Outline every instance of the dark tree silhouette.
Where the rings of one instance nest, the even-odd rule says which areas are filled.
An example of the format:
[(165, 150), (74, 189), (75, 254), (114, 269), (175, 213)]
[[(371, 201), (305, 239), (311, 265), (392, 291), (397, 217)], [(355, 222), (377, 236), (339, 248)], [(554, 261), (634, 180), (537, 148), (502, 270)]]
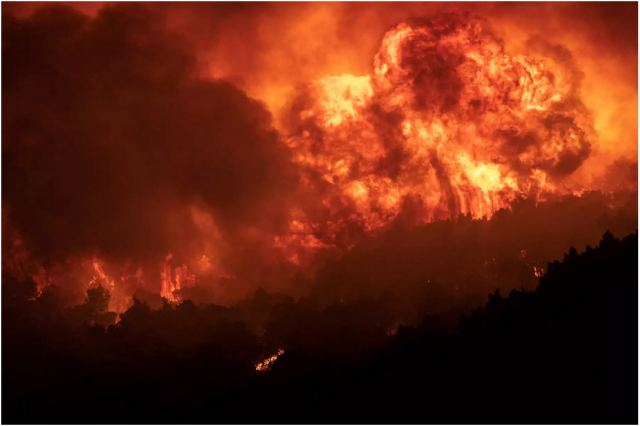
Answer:
[[(506, 296), (496, 289), (484, 305), (464, 314), (453, 324), (448, 317), (425, 313), (416, 325), (401, 325), (394, 316), (393, 300), (368, 298), (327, 305), (308, 298), (297, 300), (261, 291), (230, 308), (184, 302), (176, 306), (165, 302), (156, 310), (137, 299), (116, 324), (107, 319), (108, 293), (102, 286), (89, 289), (84, 304), (66, 309), (55, 288), (48, 288), (37, 298), (34, 284), (3, 277), (3, 423), (220, 423), (272, 422), (421, 423), (637, 423), (637, 284), (637, 233), (619, 240), (607, 232), (598, 246), (579, 253), (572, 247), (561, 261), (551, 263), (533, 291), (513, 290)], [(268, 371), (256, 372), (254, 365), (280, 348), (286, 349)]]

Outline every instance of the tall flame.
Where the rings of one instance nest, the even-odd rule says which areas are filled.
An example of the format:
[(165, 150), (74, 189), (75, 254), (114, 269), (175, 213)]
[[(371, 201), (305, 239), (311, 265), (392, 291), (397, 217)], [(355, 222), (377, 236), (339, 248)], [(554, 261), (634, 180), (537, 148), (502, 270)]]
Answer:
[(196, 277), (184, 263), (173, 268), (171, 263), (173, 256), (170, 252), (165, 258), (161, 271), (161, 286), (160, 295), (167, 300), (175, 303), (180, 301), (177, 292), (185, 287), (194, 283), (196, 278)]
[(500, 40), (487, 29), (484, 22), (457, 15), (447, 15), (434, 19), (401, 23), (386, 33), (373, 62), (373, 74), (361, 76), (344, 74), (320, 79), (310, 86), (291, 111), (290, 135), (287, 141), (311, 191), (319, 195), (327, 216), (321, 221), (306, 220), (298, 211), (292, 221), (290, 243), (301, 249), (334, 245), (342, 232), (354, 226), (366, 232), (380, 229), (397, 219), (407, 201), (417, 205), (421, 223), (465, 214), (476, 218), (489, 217), (521, 196), (543, 199), (546, 195), (572, 191), (562, 180), (574, 171), (589, 154), (592, 132), (588, 115), (579, 98), (579, 76), (572, 67), (570, 56), (563, 56), (543, 42), (531, 50), (536, 53), (529, 56), (508, 54)]

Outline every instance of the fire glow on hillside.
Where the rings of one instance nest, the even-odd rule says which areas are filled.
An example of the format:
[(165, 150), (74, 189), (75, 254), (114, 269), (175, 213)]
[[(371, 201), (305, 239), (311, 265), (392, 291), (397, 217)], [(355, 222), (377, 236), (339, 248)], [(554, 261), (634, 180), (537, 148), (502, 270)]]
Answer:
[[(218, 44), (189, 38), (181, 20), (159, 11), (107, 5), (83, 13), (44, 8), (29, 15), (16, 6), (16, 17), (8, 23), (6, 55), (17, 64), (7, 75), (7, 97), (13, 100), (5, 124), (4, 162), (11, 179), (4, 195), (5, 255), (2, 271), (35, 280), (40, 290), (54, 284), (68, 290), (70, 300), (77, 302), (88, 287), (103, 286), (111, 293), (109, 310), (124, 312), (137, 292), (145, 290), (176, 304), (195, 288), (204, 288), (216, 302), (229, 303), (267, 283), (290, 291), (298, 276), (311, 276), (327, 256), (334, 258), (347, 253), (365, 238), (379, 234), (404, 221), (415, 226), (463, 217), (484, 220), (522, 200), (541, 203), (598, 190), (606, 197), (620, 190), (636, 192), (635, 182), (622, 172), (636, 169), (634, 148), (607, 148), (625, 124), (606, 122), (613, 109), (626, 107), (616, 100), (594, 107), (591, 81), (600, 76), (592, 70), (592, 55), (577, 41), (578, 51), (532, 33), (524, 44), (512, 26), (516, 15), (437, 10), (413, 11), (365, 36), (377, 43), (368, 58), (369, 69), (325, 66), (306, 72), (281, 96), (282, 79), (269, 77), (277, 66), (265, 66), (252, 78), (236, 79), (232, 56), (214, 56), (234, 44), (224, 31)], [(30, 46), (29, 30), (47, 26), (64, 28), (54, 37), (42, 39), (40, 52), (56, 52), (25, 63), (20, 49)], [(108, 36), (113, 25), (125, 25), (118, 16), (130, 12), (140, 20), (135, 28)], [(299, 13), (300, 22), (323, 20), (327, 11), (321, 7)], [(54, 70), (78, 68), (78, 79), (57, 70), (43, 79), (38, 67)], [(198, 22), (188, 7), (177, 14), (187, 22)], [(264, 62), (270, 63), (281, 56), (282, 42)], [(115, 45), (132, 54), (112, 59)], [(264, 103), (255, 101), (224, 80), (230, 80)], [(200, 67), (210, 57), (215, 58), (213, 71)], [(150, 34), (138, 40), (134, 34), (142, 29)], [(54, 123), (77, 123), (68, 130)], [(349, 15), (338, 5), (335, 14)], [(536, 278), (543, 271), (531, 265)], [(259, 23), (267, 17), (255, 12)]]

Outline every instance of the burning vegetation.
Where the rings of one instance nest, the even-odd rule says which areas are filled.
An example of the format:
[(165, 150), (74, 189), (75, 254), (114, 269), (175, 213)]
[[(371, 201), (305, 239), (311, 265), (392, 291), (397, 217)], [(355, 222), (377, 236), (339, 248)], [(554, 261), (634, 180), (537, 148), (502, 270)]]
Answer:
[[(480, 365), (518, 369), (516, 358), (541, 363), (549, 334), (567, 358), (597, 348), (589, 362), (605, 356), (606, 330), (630, 331), (611, 301), (632, 311), (630, 282), (626, 279), (637, 243), (637, 4), (546, 5), (480, 4), (289, 4), (285, 5), (3, 4), (3, 259), (3, 340), (9, 340), (8, 365), (17, 365), (7, 382), (12, 420), (27, 419), (30, 393), (54, 396), (33, 399), (59, 420), (91, 420), (98, 400), (151, 412), (159, 405), (190, 413), (219, 412), (233, 422), (243, 400), (277, 420), (300, 421), (300, 417), (274, 414), (280, 398), (311, 411), (316, 396), (337, 410), (350, 392), (357, 396), (352, 414), (370, 400), (380, 415), (366, 418), (393, 420), (392, 411), (408, 401), (420, 405), (419, 388), (433, 382), (444, 392), (426, 391), (438, 406), (430, 408), (438, 420), (458, 394), (476, 412), (491, 404), (490, 394), (475, 385), (494, 381)], [(628, 419), (626, 396), (599, 406), (578, 373), (585, 360), (561, 388), (548, 390), (530, 370), (522, 375), (536, 385), (526, 397), (553, 411), (538, 395), (577, 391), (562, 413), (568, 416), (581, 398), (591, 400), (590, 413), (606, 422), (618, 406)], [(511, 403), (504, 417), (483, 416), (486, 421), (508, 422), (532, 407), (496, 390)], [(598, 387), (612, 376), (621, 389), (628, 386), (617, 366), (599, 365)], [(587, 258), (612, 276), (612, 289), (583, 272), (595, 273)], [(563, 370), (544, 363), (539, 377), (550, 379)], [(460, 394), (445, 375), (474, 384)], [(518, 344), (503, 356), (498, 335)], [(591, 317), (595, 311), (614, 319), (604, 327)], [(577, 347), (564, 346), (563, 335), (576, 332)], [(132, 421), (154, 420), (131, 408)], [(57, 393), (51, 384), (64, 382), (67, 374), (71, 384)], [(596, 330), (592, 347), (582, 323)], [(515, 385), (500, 372), (499, 382), (507, 389)], [(579, 256), (571, 247), (595, 246)], [(95, 393), (83, 395), (76, 390), (86, 385)], [(607, 293), (607, 303), (600, 307), (598, 293)], [(413, 384), (403, 390), (399, 377)]]
[(571, 184), (565, 181), (589, 155), (594, 134), (589, 113), (581, 102), (579, 93), (581, 77), (568, 50), (541, 40), (533, 41), (527, 55), (508, 53), (502, 40), (492, 33), (486, 22), (461, 15), (447, 15), (428, 19), (418, 19), (399, 24), (384, 35), (380, 49), (374, 58), (372, 74), (364, 76), (344, 75), (327, 77), (316, 81), (293, 104), (289, 125), (293, 134), (286, 140), (308, 190), (319, 197), (314, 213), (324, 209), (321, 221), (307, 221), (303, 211), (290, 224), (291, 235), (279, 237), (299, 246), (290, 255), (298, 260), (297, 249), (332, 247), (344, 240), (355, 243), (349, 235), (349, 228), (372, 232), (389, 226), (411, 203), (415, 222), (423, 223), (469, 215), (474, 218), (487, 218), (521, 198), (543, 201), (551, 197), (584, 192), (588, 184)]
[(266, 358), (260, 362), (256, 364), (255, 365), (255, 370), (258, 372), (269, 371), (271, 367), (271, 366), (280, 356), (284, 354), (284, 349), (280, 348), (274, 353), (274, 354)]
[[(92, 18), (64, 6), (38, 9), (26, 19), (7, 14), (3, 54), (14, 66), (6, 69), (6, 97), (12, 106), (5, 115), (3, 157), (8, 184), (5, 188), (3, 272), (32, 278), (40, 289), (53, 284), (62, 288), (71, 304), (81, 301), (86, 289), (100, 284), (111, 293), (110, 309), (121, 314), (137, 295), (155, 294), (173, 303), (189, 298), (204, 302), (231, 303), (262, 287), (299, 295), (307, 293), (327, 259), (335, 260), (366, 240), (407, 224), (414, 226), (466, 217), (483, 221), (524, 201), (539, 204), (600, 190), (608, 212), (620, 208), (621, 191), (633, 195), (634, 160), (617, 159), (615, 164), (630, 163), (631, 172), (614, 176), (611, 167), (601, 176), (611, 183), (605, 190), (588, 160), (599, 144), (593, 114), (582, 101), (584, 74), (569, 49), (536, 36), (522, 46), (509, 46), (492, 27), (490, 20), (464, 12), (433, 13), (427, 18), (407, 18), (382, 32), (367, 74), (325, 74), (298, 86), (271, 114), (231, 84), (199, 77), (198, 54), (167, 28), (177, 24), (158, 11), (141, 6), (106, 6)], [(569, 244), (591, 243), (612, 223), (556, 247), (553, 255), (526, 260), (541, 265)], [(32, 38), (36, 31), (51, 32), (51, 37)], [(141, 30), (152, 35), (140, 39)], [(40, 69), (53, 70), (44, 77)]]

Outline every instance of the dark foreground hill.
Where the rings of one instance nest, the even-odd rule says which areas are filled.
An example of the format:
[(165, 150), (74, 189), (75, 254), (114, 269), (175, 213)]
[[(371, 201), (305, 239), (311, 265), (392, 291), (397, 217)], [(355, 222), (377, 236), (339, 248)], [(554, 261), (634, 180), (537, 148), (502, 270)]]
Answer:
[[(361, 300), (315, 309), (308, 302), (264, 294), (230, 309), (216, 306), (198, 307), (188, 302), (155, 310), (136, 302), (114, 327), (99, 326), (108, 295), (95, 288), (82, 306), (62, 310), (52, 290), (34, 299), (31, 288), (3, 277), (2, 423), (517, 423), (637, 423), (638, 297), (638, 264), (637, 233), (618, 240), (607, 232), (598, 246), (579, 254), (572, 248), (561, 262), (551, 263), (534, 292), (513, 291), (506, 297), (495, 291), (484, 306), (462, 316), (453, 326), (447, 319), (426, 315), (418, 326), (398, 326), (386, 313), (383, 300)], [(255, 371), (255, 363), (282, 347), (284, 352), (267, 371)]]

